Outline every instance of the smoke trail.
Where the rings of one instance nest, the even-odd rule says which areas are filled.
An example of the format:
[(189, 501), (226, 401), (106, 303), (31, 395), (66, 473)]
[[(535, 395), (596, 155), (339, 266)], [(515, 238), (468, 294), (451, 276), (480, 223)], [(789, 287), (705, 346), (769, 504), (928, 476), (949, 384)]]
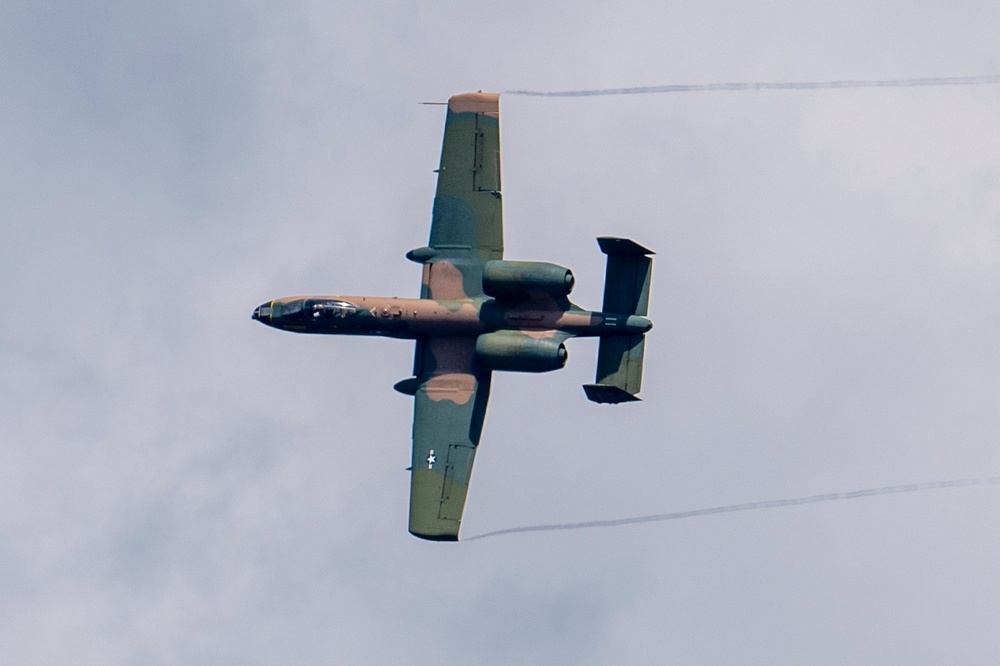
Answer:
[(1000, 485), (1000, 477), (985, 477), (899, 485), (845, 492), (823, 494), (796, 498), (762, 501), (661, 514), (618, 519), (517, 527), (504, 529), (473, 536), (462, 540), (468, 541), (507, 534), (610, 527), (650, 522), (667, 521), (706, 515), (776, 508), (824, 502), (845, 500), (872, 496), (916, 492), (947, 488), (990, 485)]
[(1000, 83), (1000, 75), (982, 75), (978, 76), (872, 80), (845, 80), (818, 82), (739, 82), (725, 83), (668, 85), (568, 91), (546, 91), (514, 90), (506, 91), (502, 94), (511, 95), (553, 97), (576, 97), (666, 93), (764, 90), (804, 90), (827, 89), (874, 88), (987, 85)]

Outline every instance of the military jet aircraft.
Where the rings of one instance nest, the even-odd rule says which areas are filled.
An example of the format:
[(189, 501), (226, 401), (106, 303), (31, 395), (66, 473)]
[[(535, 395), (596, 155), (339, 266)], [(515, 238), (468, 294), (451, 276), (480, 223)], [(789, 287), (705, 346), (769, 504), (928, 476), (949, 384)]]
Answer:
[(568, 359), (564, 341), (575, 336), (599, 336), (596, 383), (583, 386), (588, 399), (602, 404), (639, 400), (645, 334), (653, 324), (646, 318), (653, 252), (628, 239), (598, 237), (599, 248), (607, 255), (603, 308), (598, 312), (581, 309), (568, 300), (575, 278), (569, 269), (551, 263), (503, 261), (503, 243), (498, 94), (478, 92), (455, 95), (449, 100), (428, 246), (412, 250), (405, 256), (423, 266), (420, 299), (359, 296), (297, 296), (270, 300), (256, 308), (251, 317), (274, 328), (301, 333), (386, 336), (416, 341), (413, 376), (396, 383), (395, 389), (414, 398), (409, 532), (419, 538), (438, 541), (457, 541), (473, 463), (482, 430), (493, 371), (544, 372), (561, 369)]

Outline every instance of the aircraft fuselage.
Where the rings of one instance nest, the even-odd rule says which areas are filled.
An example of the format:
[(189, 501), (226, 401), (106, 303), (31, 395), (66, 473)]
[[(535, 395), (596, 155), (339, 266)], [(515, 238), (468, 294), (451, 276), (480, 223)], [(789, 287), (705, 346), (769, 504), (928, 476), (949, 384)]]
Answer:
[(293, 332), (318, 334), (367, 335), (414, 339), (424, 336), (467, 336), (503, 330), (532, 331), (560, 331), (576, 336), (636, 335), (645, 333), (653, 327), (651, 321), (643, 316), (588, 311), (578, 308), (567, 300), (544, 298), (524, 304), (509, 305), (490, 298), (449, 301), (445, 300), (386, 297), (326, 296), (298, 296), (277, 299), (261, 305), (253, 313), (254, 319), (273, 327)]

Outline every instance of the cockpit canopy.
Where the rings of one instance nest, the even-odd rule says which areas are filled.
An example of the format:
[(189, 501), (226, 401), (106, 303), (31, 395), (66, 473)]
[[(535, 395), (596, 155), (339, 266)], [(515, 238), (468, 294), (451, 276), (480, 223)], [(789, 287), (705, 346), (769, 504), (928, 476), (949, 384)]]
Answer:
[(307, 299), (304, 305), (304, 309), (310, 312), (313, 318), (323, 318), (328, 317), (341, 319), (357, 313), (357, 308), (352, 304), (345, 301), (333, 299)]
[(335, 299), (308, 298), (283, 302), (275, 301), (272, 305), (272, 317), (291, 318), (309, 320), (342, 319), (356, 313), (357, 309), (352, 303)]

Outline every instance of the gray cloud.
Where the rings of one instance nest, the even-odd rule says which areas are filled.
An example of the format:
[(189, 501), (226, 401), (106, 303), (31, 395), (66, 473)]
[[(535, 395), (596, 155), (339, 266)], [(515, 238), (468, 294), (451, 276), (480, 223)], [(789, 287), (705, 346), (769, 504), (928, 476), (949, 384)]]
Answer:
[[(564, 532), (542, 540), (498, 539), (446, 546), (416, 542), (405, 533), (411, 403), (389, 388), (410, 371), (411, 345), (389, 340), (323, 340), (280, 335), (251, 323), (248, 312), (265, 298), (305, 291), (415, 295), (420, 272), (401, 255), (426, 241), (443, 118), (417, 102), (471, 89), (590, 89), (691, 81), (793, 81), (920, 77), (995, 70), (995, 6), (970, 2), (939, 9), (909, 4), (751, 7), (581, 4), (572, 13), (529, 4), (422, 6), (385, 2), (347, 8), (302, 4), (136, 6), (98, 2), (39, 6), (7, 3), (0, 12), (0, 138), (0, 276), (7, 298), (0, 320), (0, 409), (4, 461), (0, 468), (0, 636), (7, 659), (21, 663), (203, 663), (540, 662), (829, 663), (995, 661), (996, 523), (991, 493), (917, 493), (869, 503), (826, 503), (802, 512), (748, 512), (619, 533)], [(469, 535), (520, 525), (645, 515), (662, 507), (734, 505), (756, 497), (801, 497), (826, 488), (874, 488), (901, 479), (958, 479), (995, 473), (1000, 367), (997, 92), (980, 87), (548, 100), (512, 96), (502, 99), (508, 257), (571, 265), (581, 305), (598, 305), (604, 266), (593, 236), (627, 234), (657, 250), (644, 403), (611, 410), (587, 404), (578, 385), (592, 380), (594, 345), (576, 340), (567, 369), (550, 375), (497, 377), (466, 516)]]

